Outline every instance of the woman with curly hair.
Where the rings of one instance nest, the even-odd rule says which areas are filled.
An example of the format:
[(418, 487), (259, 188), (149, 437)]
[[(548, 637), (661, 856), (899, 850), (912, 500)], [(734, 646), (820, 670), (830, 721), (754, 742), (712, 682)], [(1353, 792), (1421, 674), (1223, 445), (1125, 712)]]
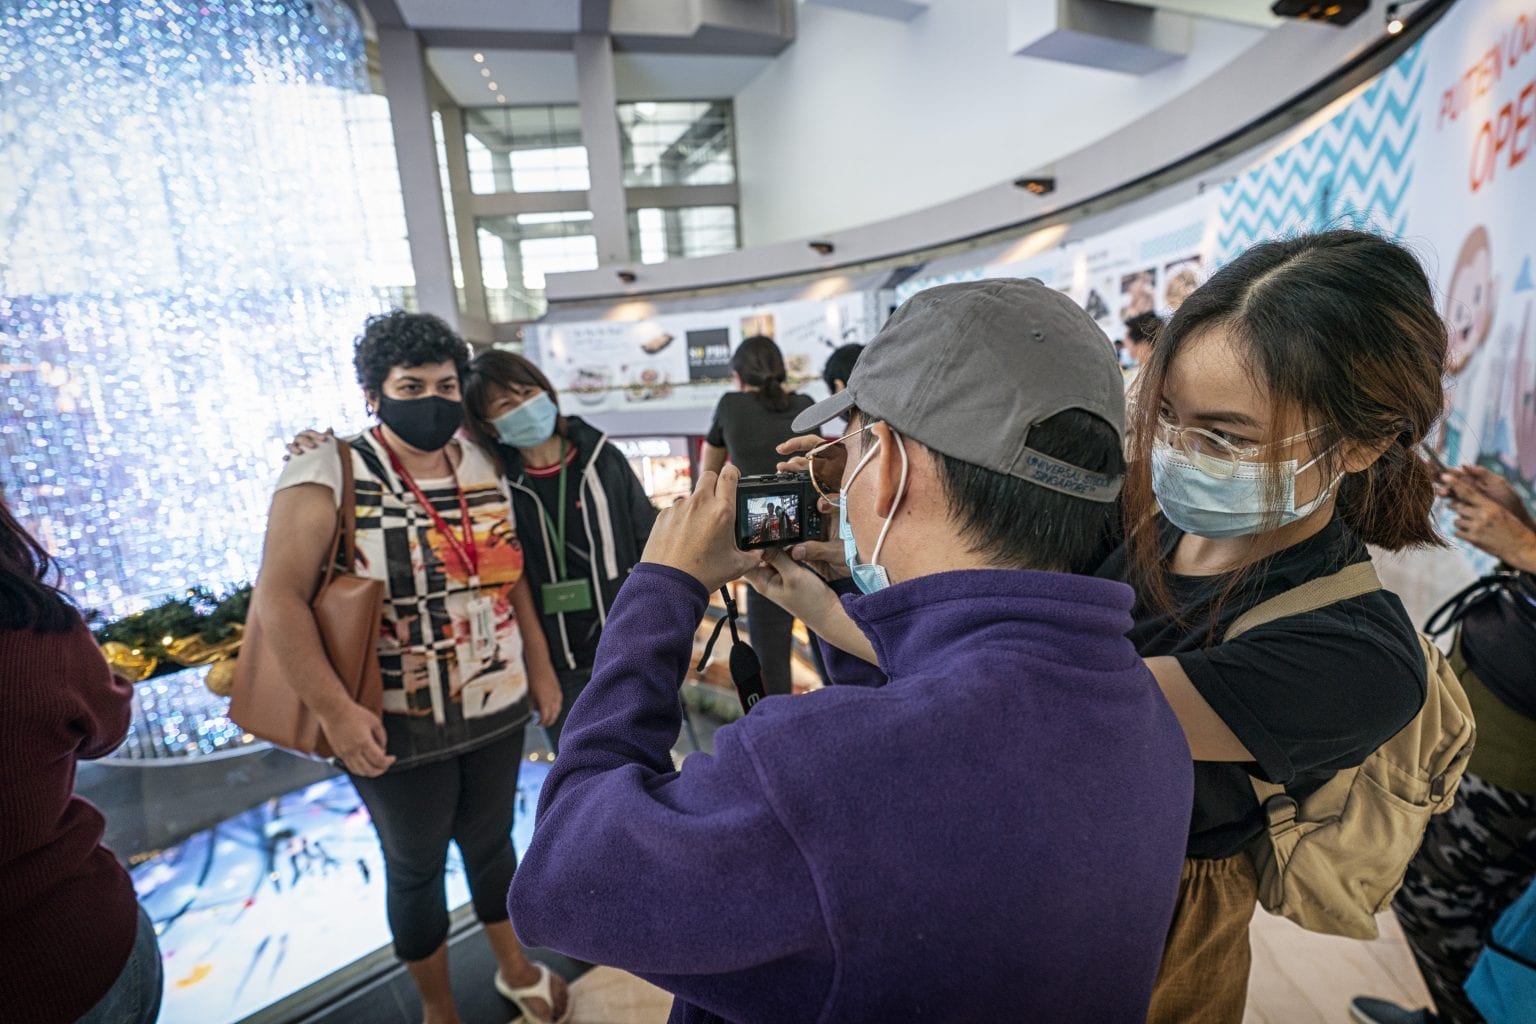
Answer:
[[(285, 673), (319, 722), (372, 817), (385, 858), (389, 922), (397, 956), (405, 962), (421, 996), (427, 1024), (455, 1024), (459, 1020), (449, 981), (444, 880), (448, 842), (460, 846), (476, 914), (497, 956), (496, 988), (532, 1021), (565, 1020), (571, 1006), (562, 980), (527, 960), (507, 917), (505, 897), (517, 864), (511, 838), (525, 728), (534, 709), (545, 722), (560, 716), (561, 694), (529, 587), (502, 471), (478, 446), (454, 440), (464, 418), (460, 384), (469, 367), (469, 346), (436, 316), (397, 312), (371, 318), (355, 348), (356, 377), (379, 424), (347, 441), (355, 488), (344, 495), (338, 445), (327, 443), (293, 456), (276, 486), (252, 608), (273, 634), (287, 637)], [(382, 720), (351, 701), (327, 658), (308, 602), (318, 586), (342, 501), (356, 506), (358, 573), (385, 581), (387, 594), (378, 651), (384, 689)]]

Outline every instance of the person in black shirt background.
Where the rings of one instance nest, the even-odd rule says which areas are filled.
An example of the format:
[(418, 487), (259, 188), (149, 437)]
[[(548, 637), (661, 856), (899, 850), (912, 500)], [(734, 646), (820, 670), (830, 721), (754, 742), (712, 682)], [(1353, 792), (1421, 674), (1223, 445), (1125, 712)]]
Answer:
[(589, 679), (606, 614), (630, 570), (638, 562), (657, 515), (631, 465), (600, 430), (578, 417), (561, 415), (555, 388), (537, 366), (517, 354), (492, 349), (473, 358), (465, 386), (466, 428), (487, 450), (498, 451), (511, 489), (514, 518), (524, 545), (526, 565), (564, 697), (560, 718), (544, 725), (555, 751), (568, 711)]
[(856, 343), (851, 343), (839, 347), (829, 355), (824, 365), (822, 375), (831, 395), (837, 394), (846, 389), (847, 384), (864, 346)]
[[(738, 391), (721, 397), (704, 446), (703, 472), (719, 472), (728, 458), (744, 476), (774, 473), (781, 458), (776, 447), (794, 435), (791, 426), (796, 416), (814, 403), (809, 397), (785, 389), (787, 375), (781, 351), (769, 337), (756, 336), (745, 339), (732, 357), (732, 367)], [(763, 684), (768, 695), (791, 693), (790, 651), (793, 616), (751, 589), (747, 596), (747, 618), (750, 642), (761, 663)]]
[(1257, 898), (1256, 872), (1246, 848), (1263, 830), (1264, 818), (1249, 775), (1282, 785), (1299, 801), (1342, 768), (1357, 765), (1419, 713), (1426, 693), (1425, 665), (1412, 622), (1396, 596), (1381, 590), (1254, 628), (1227, 644), (1220, 641), (1236, 617), (1270, 597), (1368, 558), (1367, 543), (1391, 551), (1443, 543), (1432, 526), (1434, 471), (1417, 450), (1443, 407), (1442, 371), (1447, 336), (1426, 275), (1413, 255), (1392, 242), (1357, 231), (1332, 231), (1257, 245), (1229, 263), (1186, 300), (1159, 336), (1137, 387), (1124, 518), (1127, 541), (1116, 546), (1097, 574), (1130, 582), (1139, 592), (1131, 636), (1183, 724), (1196, 765), (1196, 792), (1185, 872), (1149, 1019), (1154, 1024), (1238, 1024), (1243, 1017), (1251, 955), (1247, 931)]

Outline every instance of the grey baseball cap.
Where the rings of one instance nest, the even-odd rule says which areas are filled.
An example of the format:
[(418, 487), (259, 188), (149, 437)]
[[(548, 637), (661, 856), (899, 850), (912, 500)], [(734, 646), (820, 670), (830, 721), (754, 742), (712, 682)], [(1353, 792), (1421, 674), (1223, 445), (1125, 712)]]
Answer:
[(1080, 409), (1108, 422), (1123, 441), (1125, 410), (1123, 378), (1110, 341), (1092, 319), (1068, 297), (1035, 279), (996, 279), (938, 286), (917, 293), (899, 307), (860, 356), (845, 390), (809, 408), (794, 420), (793, 430), (805, 433), (856, 408), (940, 453), (1067, 494), (1102, 502), (1115, 500), (1123, 480), (1073, 466), (1029, 447), (1029, 434), (1036, 424), (1068, 409)]

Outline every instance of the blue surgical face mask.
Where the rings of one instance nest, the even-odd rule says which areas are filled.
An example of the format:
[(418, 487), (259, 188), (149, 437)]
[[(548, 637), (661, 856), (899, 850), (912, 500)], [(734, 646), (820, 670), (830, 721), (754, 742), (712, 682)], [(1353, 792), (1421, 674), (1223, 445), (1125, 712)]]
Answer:
[(1320, 461), (1321, 455), (1299, 466), (1295, 459), (1267, 465), (1239, 460), (1230, 477), (1213, 476), (1201, 468), (1196, 460), (1158, 438), (1152, 446), (1152, 487), (1163, 514), (1176, 527), (1185, 533), (1216, 540), (1249, 536), (1286, 526), (1308, 517), (1324, 505), (1338, 481), (1338, 476), (1302, 507), (1295, 506), (1295, 486), (1298, 475)]
[(510, 446), (518, 448), (533, 448), (545, 442), (553, 435), (559, 410), (547, 393), (541, 392), (515, 408), (494, 419), (492, 423), (501, 441)]
[(876, 453), (881, 442), (877, 438), (842, 486), (839, 535), (843, 542), (846, 562), (856, 586), (863, 594), (870, 594), (889, 587), (891, 583), (887, 569), (878, 562), (879, 555), (904, 493), (908, 474), (908, 462), (902, 439), (892, 430), (902, 461), (902, 469), (895, 500), (878, 538), (871, 559), (868, 563), (859, 563), (856, 543), (848, 513), (847, 493), (855, 479)]

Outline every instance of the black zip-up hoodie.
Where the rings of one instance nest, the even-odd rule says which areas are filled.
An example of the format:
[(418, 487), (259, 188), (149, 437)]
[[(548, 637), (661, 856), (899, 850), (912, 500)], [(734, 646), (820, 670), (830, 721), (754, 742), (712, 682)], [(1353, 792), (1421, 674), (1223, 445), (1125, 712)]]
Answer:
[[(608, 610), (631, 569), (639, 562), (657, 514), (625, 456), (607, 441), (607, 436), (579, 417), (567, 416), (568, 440), (577, 452), (574, 469), (580, 482), (581, 511), (580, 524), (570, 523), (571, 537), (583, 539), (590, 553), (591, 579), (599, 624), (605, 624)], [(557, 579), (556, 558), (545, 515), (556, 518), (559, 509), (546, 509), (527, 479), (519, 450), (502, 444), (499, 449), (511, 491), (515, 525), (524, 550), (525, 566), (556, 668), (570, 670), (590, 668), (594, 649), (582, 650), (566, 628), (565, 614), (542, 614), (542, 586)]]

